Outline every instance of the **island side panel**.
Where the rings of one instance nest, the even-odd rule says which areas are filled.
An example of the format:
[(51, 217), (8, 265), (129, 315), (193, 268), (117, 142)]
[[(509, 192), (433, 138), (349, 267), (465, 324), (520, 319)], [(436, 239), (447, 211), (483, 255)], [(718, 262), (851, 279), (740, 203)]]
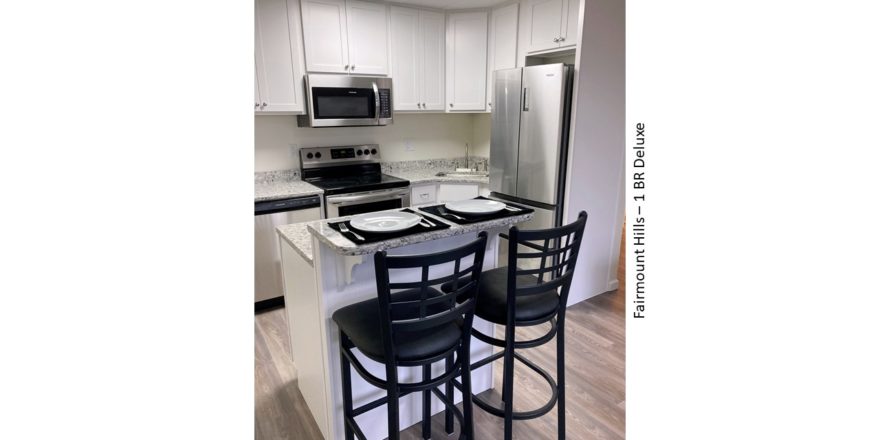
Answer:
[[(323, 326), (321, 331), (325, 335), (326, 363), (329, 367), (324, 374), (328, 406), (326, 410), (331, 416), (328, 438), (342, 438), (343, 427), (342, 410), (341, 368), (339, 358), (339, 345), (338, 328), (332, 320), (332, 313), (347, 305), (376, 297), (374, 254), (357, 257), (341, 256), (318, 239), (313, 239), (314, 259), (318, 285), (319, 299), (322, 303)], [(410, 245), (389, 250), (389, 255), (419, 254), (451, 249), (476, 239), (476, 232), (461, 235)], [(358, 417), (358, 422), (368, 439), (382, 439), (387, 437), (387, 422), (386, 407), (382, 406)], [(413, 394), (399, 400), (400, 430), (415, 424), (421, 420), (421, 398), (419, 394)], [(385, 395), (384, 391), (369, 384), (353, 371), (352, 382), (354, 407), (360, 406)], [(472, 388), (476, 394), (492, 387), (492, 365), (477, 370), (473, 375)], [(491, 231), (484, 263), (484, 270), (495, 267), (499, 230)], [(491, 346), (471, 338), (471, 358), (476, 361), (492, 353)], [(413, 382), (421, 379), (421, 368), (400, 368), (398, 373), (400, 381)], [(381, 378), (385, 377), (384, 366), (355, 353), (364, 366), (373, 374)], [(475, 319), (474, 326), (485, 334), (494, 334), (494, 326), (490, 323)], [(433, 414), (443, 411), (442, 403), (434, 396), (432, 406)], [(443, 362), (438, 362), (433, 367), (435, 377), (443, 371)], [(453, 272), (450, 264), (448, 270), (432, 273), (432, 277)], [(456, 402), (461, 402), (461, 394), (456, 392)]]
[(297, 371), (297, 385), (319, 428), (326, 439), (330, 439), (329, 420), (327, 409), (328, 405), (326, 391), (326, 370), (323, 341), (320, 337), (322, 325), (317, 286), (317, 276), (314, 266), (310, 264), (285, 240), (280, 240), (285, 304), (292, 356)]

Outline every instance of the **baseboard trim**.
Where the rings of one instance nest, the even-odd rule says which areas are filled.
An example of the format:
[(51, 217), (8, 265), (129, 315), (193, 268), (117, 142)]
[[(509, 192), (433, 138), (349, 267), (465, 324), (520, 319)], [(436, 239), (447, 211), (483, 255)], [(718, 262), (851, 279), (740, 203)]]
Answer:
[(619, 286), (619, 280), (615, 279), (613, 280), (608, 282), (607, 285), (607, 291), (617, 290)]
[(255, 313), (263, 312), (266, 311), (284, 306), (284, 297), (282, 296), (256, 302), (255, 303)]

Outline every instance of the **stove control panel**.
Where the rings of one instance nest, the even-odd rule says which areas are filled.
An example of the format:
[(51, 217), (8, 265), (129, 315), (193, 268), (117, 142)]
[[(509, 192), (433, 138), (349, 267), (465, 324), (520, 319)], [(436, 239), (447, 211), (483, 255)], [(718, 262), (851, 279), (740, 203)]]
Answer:
[(363, 144), (363, 145), (328, 147), (317, 147), (301, 148), (299, 153), (301, 161), (301, 168), (304, 169), (362, 163), (378, 163), (380, 159), (379, 145), (375, 144)]

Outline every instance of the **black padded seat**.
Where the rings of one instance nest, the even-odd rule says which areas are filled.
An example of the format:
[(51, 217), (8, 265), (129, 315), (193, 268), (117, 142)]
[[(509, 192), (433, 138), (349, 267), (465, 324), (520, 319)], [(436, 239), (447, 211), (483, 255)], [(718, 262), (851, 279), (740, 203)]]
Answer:
[[(385, 363), (381, 329), (380, 309), (377, 298), (346, 306), (336, 311), (331, 317), (363, 354), (376, 361)], [(453, 322), (436, 329), (414, 332), (397, 332), (395, 336), (397, 340), (396, 346), (398, 358), (403, 361), (428, 358), (446, 351), (457, 345), (461, 338), (461, 328)], [(414, 289), (391, 294), (393, 301), (415, 301), (421, 298), (419, 289)], [(411, 313), (402, 313), (393, 319), (418, 318), (418, 308), (414, 308)], [(449, 307), (435, 306), (427, 308), (429, 313), (437, 313)], [(427, 298), (436, 297), (442, 294), (435, 289), (429, 287)]]
[[(506, 266), (482, 272), (475, 312), (476, 316), (491, 322), (504, 325), (506, 321), (507, 301), (507, 281), (508, 271)], [(559, 297), (555, 289), (538, 294), (516, 297), (516, 321), (522, 321), (534, 320), (556, 313), (559, 303)], [(517, 286), (521, 288), (535, 285), (538, 279), (535, 275), (519, 275), (517, 279)], [(442, 284), (441, 289), (445, 292), (452, 292), (452, 282)]]

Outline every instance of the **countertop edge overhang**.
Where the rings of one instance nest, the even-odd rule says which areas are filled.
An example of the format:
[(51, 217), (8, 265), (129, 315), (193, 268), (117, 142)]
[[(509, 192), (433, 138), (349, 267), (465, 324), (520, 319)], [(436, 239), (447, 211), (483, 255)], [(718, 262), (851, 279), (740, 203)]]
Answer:
[[(358, 245), (349, 240), (337, 231), (329, 227), (328, 222), (344, 221), (351, 217), (343, 217), (327, 220), (314, 221), (305, 223), (309, 233), (326, 245), (338, 254), (346, 256), (356, 256), (367, 255), (384, 250), (470, 233), (499, 228), (505, 228), (532, 219), (534, 214), (530, 213), (464, 225), (455, 224), (419, 210), (418, 212), (433, 221), (449, 224), (451, 228), (389, 239), (383, 241)], [(289, 238), (290, 243), (297, 247)]]

